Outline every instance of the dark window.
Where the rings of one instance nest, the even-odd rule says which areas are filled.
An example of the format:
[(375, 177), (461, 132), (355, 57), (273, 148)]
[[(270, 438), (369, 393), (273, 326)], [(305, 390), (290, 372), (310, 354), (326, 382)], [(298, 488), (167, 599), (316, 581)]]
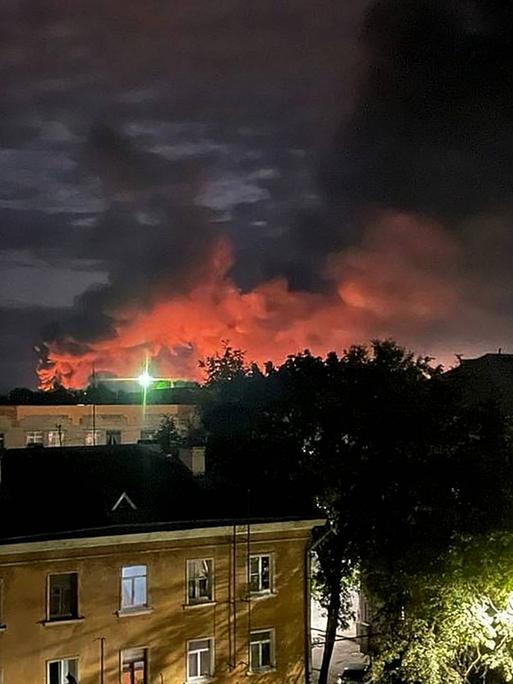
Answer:
[(122, 444), (121, 443), (121, 431), (119, 430), (107, 430), (106, 433), (106, 442), (109, 446)]
[(188, 601), (191, 603), (203, 601), (208, 601), (212, 600), (213, 569), (213, 561), (210, 559), (199, 559), (197, 560), (187, 560)]
[(48, 664), (48, 684), (78, 684), (78, 660), (74, 658), (70, 659), (64, 659), (53, 661)]
[(250, 556), (250, 591), (254, 593), (269, 592), (271, 589), (271, 557), (267, 555)]
[(260, 631), (251, 633), (250, 638), (250, 672), (256, 672), (263, 671), (274, 667), (274, 634), (270, 629), (268, 631)]
[(52, 575), (49, 578), (49, 620), (72, 619), (78, 617), (78, 577), (77, 573), (68, 573), (64, 574)]
[(4, 433), (0, 433), (0, 449), (4, 449), (5, 447), (5, 435)]

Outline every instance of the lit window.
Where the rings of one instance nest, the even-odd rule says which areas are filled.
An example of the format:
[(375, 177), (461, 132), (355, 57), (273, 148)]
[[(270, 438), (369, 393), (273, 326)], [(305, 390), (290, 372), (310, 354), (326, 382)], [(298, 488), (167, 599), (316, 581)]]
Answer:
[(268, 630), (264, 631), (256, 631), (251, 633), (250, 638), (250, 672), (256, 672), (264, 671), (274, 667), (274, 634), (273, 630)]
[(249, 561), (250, 565), (249, 569), (250, 577), (250, 589), (251, 593), (267, 593), (272, 591), (272, 572), (271, 555), (251, 555)]
[(146, 684), (147, 678), (147, 650), (142, 648), (136, 648), (134, 649), (128, 649), (121, 652), (121, 663), (122, 675), (121, 680), (122, 684)]
[(195, 560), (187, 560), (187, 575), (188, 597), (188, 602), (192, 603), (212, 600), (213, 594), (213, 562), (211, 559), (205, 560), (201, 559)]
[(43, 446), (43, 431), (28, 431), (26, 434), (26, 445), (29, 446), (34, 445), (38, 445)]
[(108, 446), (118, 445), (121, 444), (121, 431), (119, 430), (107, 430), (106, 433), (106, 442)]
[(52, 430), (48, 431), (47, 438), (47, 443), (49, 447), (60, 447), (64, 445), (64, 439), (65, 433), (61, 430)]
[(122, 567), (121, 610), (128, 610), (136, 608), (142, 608), (147, 607), (147, 570), (146, 565), (135, 565)]
[(74, 619), (78, 617), (78, 573), (65, 573), (50, 575), (48, 581), (48, 620), (54, 620)]
[(88, 430), (85, 434), (84, 442), (86, 446), (95, 446), (101, 444), (101, 432), (98, 430)]
[(213, 639), (208, 638), (188, 641), (187, 650), (187, 681), (198, 681), (213, 676), (214, 668)]
[(47, 680), (48, 684), (78, 684), (78, 658), (66, 658), (48, 662), (47, 673)]

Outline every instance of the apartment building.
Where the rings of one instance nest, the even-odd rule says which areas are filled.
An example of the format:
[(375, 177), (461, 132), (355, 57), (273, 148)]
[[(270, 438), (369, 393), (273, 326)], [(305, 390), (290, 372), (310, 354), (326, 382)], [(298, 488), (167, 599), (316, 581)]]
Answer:
[(315, 513), (281, 494), (254, 498), (244, 490), (221, 490), (204, 475), (197, 477), (177, 460), (137, 447), (105, 447), (94, 449), (23, 450), (3, 453), (0, 492), (0, 664), (4, 684), (31, 682), (50, 684), (166, 684), (212, 682), (235, 684), (248, 680), (267, 684), (307, 682), (309, 655), (308, 551), (312, 527), (323, 523)]
[(179, 431), (185, 433), (192, 427), (197, 427), (199, 423), (199, 415), (196, 406), (189, 404), (149, 404), (145, 406), (134, 404), (115, 404), (107, 405), (80, 404), (76, 405), (0, 405), (0, 448), (12, 449), (36, 445), (47, 447), (135, 444), (140, 440), (151, 440), (161, 423), (164, 417), (172, 417)]

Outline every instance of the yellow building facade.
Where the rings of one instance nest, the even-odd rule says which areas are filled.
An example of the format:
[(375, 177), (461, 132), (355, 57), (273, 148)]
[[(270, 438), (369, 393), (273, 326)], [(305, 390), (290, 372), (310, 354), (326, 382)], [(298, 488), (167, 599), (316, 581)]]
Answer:
[(323, 522), (312, 518), (241, 524), (196, 524), (188, 528), (117, 534), (64, 538), (42, 541), (13, 540), (0, 545), (0, 669), (4, 684), (171, 684), (210, 682), (221, 684), (240, 684), (244, 682), (301, 684), (308, 680), (309, 645), (309, 546), (312, 527)]
[(150, 439), (160, 425), (164, 417), (171, 417), (174, 421), (177, 429), (183, 433), (199, 425), (198, 411), (196, 406), (187, 404), (149, 404), (144, 406), (133, 404), (118, 404), (106, 405), (10, 405), (0, 406), (0, 446), (7, 449), (20, 448), (37, 444), (46, 447), (91, 446), (114, 444), (134, 444), (141, 440)]

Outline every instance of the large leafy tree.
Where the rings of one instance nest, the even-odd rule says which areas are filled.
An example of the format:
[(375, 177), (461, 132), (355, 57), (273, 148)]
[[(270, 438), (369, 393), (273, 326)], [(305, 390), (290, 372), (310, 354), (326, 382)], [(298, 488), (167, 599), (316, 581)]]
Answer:
[[(505, 440), (504, 420), (496, 407), (468, 407), (459, 401), (458, 388), (445, 381), (440, 368), (431, 366), (429, 359), (416, 357), (391, 341), (374, 341), (370, 347), (354, 346), (340, 356), (332, 353), (321, 359), (306, 352), (288, 358), (280, 367), (267, 366), (264, 372), (245, 363), (243, 353), (229, 349), (206, 364), (209, 399), (204, 408), (204, 423), (209, 434), (208, 451), (220, 477), (231, 477), (264, 497), (272, 487), (301, 498), (315, 500), (328, 517), (330, 534), (323, 534), (316, 547), (319, 585), (328, 616), (324, 653), (319, 682), (325, 684), (338, 626), (347, 620), (346, 587), (357, 568), (364, 575), (390, 625), (403, 615), (409, 579), (427, 570), (447, 551), (457, 534), (472, 534), (498, 528), (510, 509), (509, 482), (513, 481)], [(379, 674), (396, 672), (386, 658)], [(494, 496), (493, 512), (487, 503)], [(387, 581), (373, 581), (379, 576)]]
[[(425, 684), (474, 684), (485, 682), (513, 681), (513, 580), (511, 570), (513, 554), (513, 534), (507, 530), (484, 534), (456, 535), (443, 553), (421, 567), (405, 557), (393, 571), (377, 564), (369, 571), (368, 585), (382, 601), (375, 617), (375, 656), (373, 674), (377, 682), (421, 682)], [(383, 599), (399, 584), (402, 598), (401, 611), (395, 610), (392, 603)]]

